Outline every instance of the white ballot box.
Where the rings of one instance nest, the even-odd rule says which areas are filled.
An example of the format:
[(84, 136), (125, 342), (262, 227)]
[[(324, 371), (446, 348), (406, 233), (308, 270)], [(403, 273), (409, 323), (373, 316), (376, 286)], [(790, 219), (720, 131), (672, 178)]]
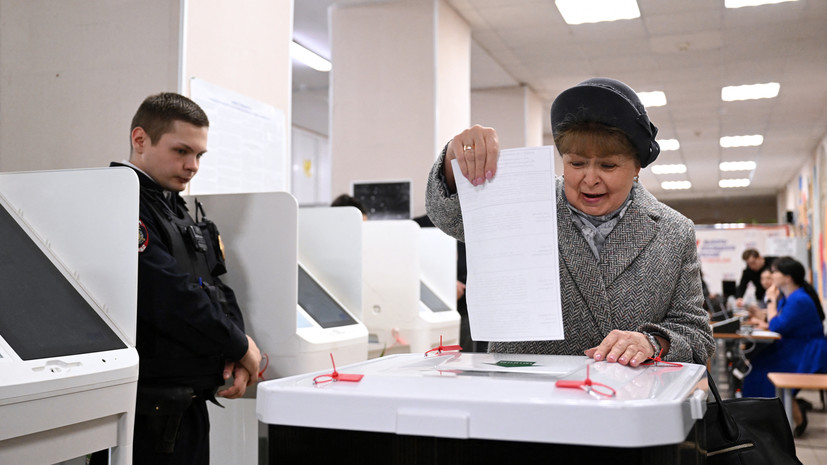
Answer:
[[(335, 368), (340, 380), (362, 376), (358, 381), (337, 380), (316, 384), (314, 378), (332, 373), (332, 369), (258, 384), (257, 418), (269, 427), (270, 463), (325, 463), (358, 455), (360, 463), (432, 463), (436, 456), (446, 463), (513, 463), (537, 456), (553, 457), (556, 463), (593, 463), (600, 459), (610, 463), (696, 463), (700, 421), (706, 410), (706, 393), (695, 386), (705, 377), (705, 366), (695, 365), (631, 367), (594, 361), (583, 356), (563, 356), (446, 353), (426, 357), (421, 354), (400, 354)], [(561, 387), (588, 379), (596, 390), (615, 394), (610, 397), (578, 387)]]
[(0, 295), (2, 299), (0, 314), (0, 464), (47, 464), (75, 458), (99, 450), (111, 448), (111, 464), (132, 463), (132, 435), (138, 374), (138, 352), (134, 349), (137, 297), (138, 179), (129, 168), (0, 174)]

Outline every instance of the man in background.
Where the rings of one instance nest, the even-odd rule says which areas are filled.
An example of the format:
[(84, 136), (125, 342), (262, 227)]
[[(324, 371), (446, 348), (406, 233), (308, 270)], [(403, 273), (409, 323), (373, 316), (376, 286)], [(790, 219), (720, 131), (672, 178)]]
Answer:
[(775, 257), (763, 257), (755, 248), (748, 248), (742, 254), (742, 258), (746, 263), (746, 268), (744, 269), (736, 291), (736, 299), (737, 306), (742, 307), (744, 304), (743, 298), (749, 283), (752, 282), (754, 286), (756, 300), (760, 302), (764, 300), (765, 289), (761, 284), (761, 272), (769, 268)]

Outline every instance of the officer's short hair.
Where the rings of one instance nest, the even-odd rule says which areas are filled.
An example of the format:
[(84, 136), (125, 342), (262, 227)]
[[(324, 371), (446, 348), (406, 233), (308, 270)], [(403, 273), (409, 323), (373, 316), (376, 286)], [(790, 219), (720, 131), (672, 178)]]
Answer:
[(137, 127), (142, 127), (151, 140), (152, 145), (156, 145), (163, 135), (172, 130), (172, 126), (175, 121), (182, 121), (198, 127), (209, 127), (209, 121), (206, 114), (200, 106), (188, 98), (176, 93), (164, 92), (147, 97), (142, 103), (133, 117), (130, 132), (130, 149), (131, 147), (131, 132)]

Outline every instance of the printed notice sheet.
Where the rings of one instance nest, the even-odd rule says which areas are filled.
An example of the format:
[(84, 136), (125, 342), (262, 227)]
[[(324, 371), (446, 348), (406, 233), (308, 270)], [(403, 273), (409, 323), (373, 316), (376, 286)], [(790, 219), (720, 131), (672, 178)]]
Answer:
[(452, 160), (463, 218), (468, 273), (467, 278), (467, 301), (471, 333), (474, 340), (505, 341), (559, 340), (564, 338), (560, 296), (553, 146), (501, 150), (495, 179), (475, 187), (461, 173), (456, 160)]

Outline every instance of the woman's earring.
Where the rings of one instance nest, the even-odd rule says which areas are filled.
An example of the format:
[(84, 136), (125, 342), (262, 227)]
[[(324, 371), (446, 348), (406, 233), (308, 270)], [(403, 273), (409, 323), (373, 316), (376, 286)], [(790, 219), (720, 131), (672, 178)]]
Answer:
[(637, 176), (636, 174), (633, 179), (635, 181), (633, 182), (638, 182), (639, 178), (638, 174)]

